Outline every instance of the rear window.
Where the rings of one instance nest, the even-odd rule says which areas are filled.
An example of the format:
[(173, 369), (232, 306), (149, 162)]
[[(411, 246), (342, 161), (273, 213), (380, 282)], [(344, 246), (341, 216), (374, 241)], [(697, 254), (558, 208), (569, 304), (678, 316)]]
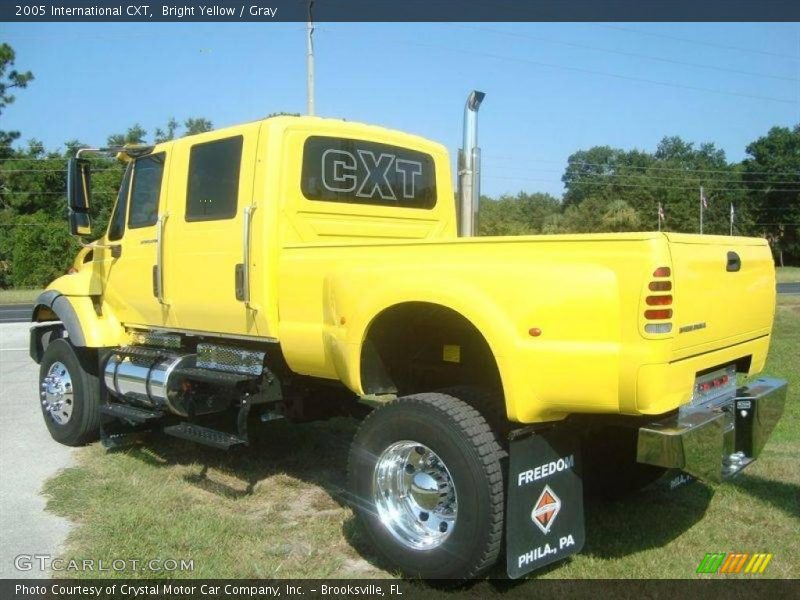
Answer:
[(300, 189), (308, 200), (427, 209), (433, 208), (436, 203), (435, 168), (433, 159), (430, 155), (401, 147), (352, 139), (320, 136), (312, 136), (305, 141)]
[(193, 145), (190, 154), (186, 214), (186, 221), (196, 221), (226, 219), (232, 218), (236, 215), (237, 209), (239, 178), (243, 139), (241, 135), (216, 141)]

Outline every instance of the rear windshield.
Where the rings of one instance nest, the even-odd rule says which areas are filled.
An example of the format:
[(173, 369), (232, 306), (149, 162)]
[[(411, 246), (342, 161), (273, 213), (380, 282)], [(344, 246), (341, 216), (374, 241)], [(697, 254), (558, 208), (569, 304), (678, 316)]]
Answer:
[(313, 136), (305, 140), (300, 190), (308, 200), (427, 209), (433, 208), (436, 203), (435, 170), (433, 158), (427, 154), (401, 147), (352, 139), (321, 136)]

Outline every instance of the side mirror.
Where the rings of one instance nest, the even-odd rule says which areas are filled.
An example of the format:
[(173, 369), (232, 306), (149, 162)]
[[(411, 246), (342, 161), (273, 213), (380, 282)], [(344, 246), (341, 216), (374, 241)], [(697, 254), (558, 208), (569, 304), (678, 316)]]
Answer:
[(90, 164), (88, 160), (79, 158), (71, 158), (68, 164), (67, 181), (67, 187), (70, 231), (73, 236), (87, 236), (91, 234), (91, 221), (89, 213), (91, 186), (91, 177)]
[(71, 209), (69, 211), (69, 223), (71, 236), (91, 236), (91, 220), (89, 214), (84, 212), (77, 212)]

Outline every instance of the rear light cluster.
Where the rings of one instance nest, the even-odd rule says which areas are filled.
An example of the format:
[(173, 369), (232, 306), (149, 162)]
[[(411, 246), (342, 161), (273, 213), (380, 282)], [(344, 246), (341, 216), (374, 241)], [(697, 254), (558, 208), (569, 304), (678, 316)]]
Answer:
[(698, 385), (698, 391), (705, 392), (709, 391), (713, 389), (718, 388), (728, 383), (730, 379), (727, 374), (720, 377), (716, 378), (711, 381), (705, 382)]
[(672, 332), (672, 323), (667, 321), (672, 318), (673, 312), (671, 307), (673, 302), (672, 289), (672, 282), (668, 279), (671, 275), (671, 267), (658, 267), (653, 273), (653, 279), (648, 285), (648, 289), (651, 293), (645, 299), (647, 307), (644, 312), (644, 316), (647, 321), (657, 321), (653, 323), (645, 323), (645, 332), (653, 334), (660, 334)]
[(735, 397), (736, 385), (736, 369), (735, 365), (729, 365), (721, 369), (697, 377), (696, 380), (691, 401), (693, 405), (713, 403), (714, 404), (723, 402)]

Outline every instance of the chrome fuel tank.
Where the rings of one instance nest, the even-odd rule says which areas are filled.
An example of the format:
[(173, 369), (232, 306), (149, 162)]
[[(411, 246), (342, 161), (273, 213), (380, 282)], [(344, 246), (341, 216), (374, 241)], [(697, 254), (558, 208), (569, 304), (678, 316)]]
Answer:
[(176, 355), (165, 355), (161, 353), (138, 349), (135, 353), (123, 352), (114, 352), (106, 363), (104, 371), (104, 381), (109, 391), (116, 396), (135, 400), (153, 407), (170, 406), (169, 393), (176, 389), (176, 380), (173, 375), (178, 368), (193, 367), (196, 361), (196, 355), (192, 354)]

